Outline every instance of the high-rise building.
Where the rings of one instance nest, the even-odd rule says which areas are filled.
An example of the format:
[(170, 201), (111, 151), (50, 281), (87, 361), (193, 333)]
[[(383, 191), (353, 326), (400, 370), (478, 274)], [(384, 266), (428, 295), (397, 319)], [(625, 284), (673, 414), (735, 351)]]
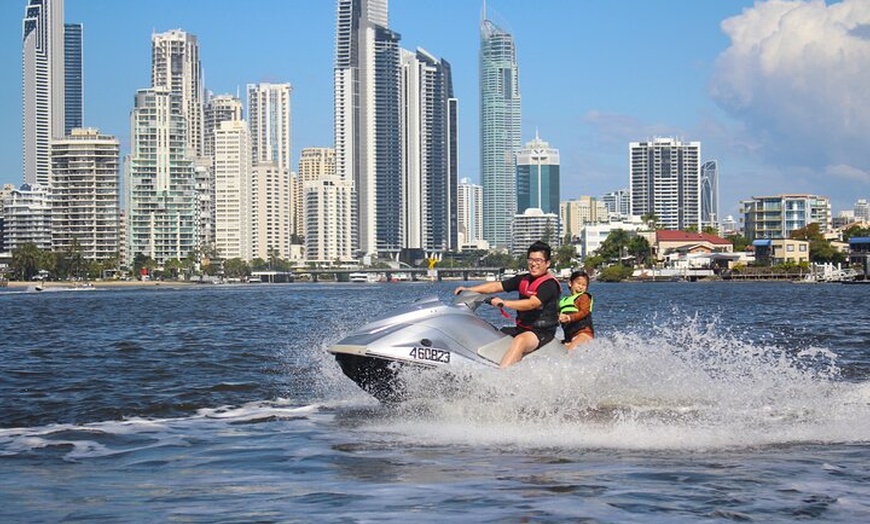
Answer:
[(535, 208), (541, 209), (545, 213), (559, 213), (560, 207), (560, 158), (558, 150), (550, 147), (549, 143), (542, 140), (537, 136), (516, 153), (516, 180), (517, 212), (521, 215), (526, 209)]
[(214, 156), (214, 136), (215, 130), (219, 128), (221, 122), (231, 120), (242, 120), (243, 110), (241, 100), (236, 96), (229, 94), (223, 94), (208, 97), (204, 109), (203, 132), (203, 156), (210, 158)]
[(660, 228), (672, 230), (683, 230), (693, 227), (697, 230), (701, 229), (700, 182), (700, 166), (701, 146), (700, 142), (685, 142), (671, 138), (657, 138), (644, 142), (631, 142), (629, 147), (630, 159), (630, 198), (631, 214), (640, 217), (654, 215)]
[(718, 233), (720, 230), (719, 199), (719, 177), (718, 162), (715, 160), (704, 161), (701, 167), (701, 225), (702, 229), (708, 227), (715, 229)]
[(116, 137), (100, 134), (98, 130), (75, 128), (64, 138), (54, 140), (52, 144), (52, 175), (51, 179), (52, 195), (52, 249), (56, 251), (75, 248), (86, 260), (105, 261), (117, 257), (120, 249), (119, 243), (120, 173), (119, 169), (120, 143)]
[(273, 163), (280, 170), (291, 171), (291, 98), (292, 89), (289, 83), (260, 83), (247, 85), (247, 104), (248, 110), (247, 117), (251, 131), (252, 159), (254, 165), (262, 163)]
[(51, 195), (48, 186), (22, 184), (19, 189), (8, 190), (4, 187), (2, 204), (1, 202), (3, 221), (4, 250), (9, 252), (28, 243), (32, 243), (42, 250), (51, 250)]
[(511, 243), (510, 251), (511, 255), (517, 257), (525, 255), (529, 246), (536, 241), (543, 241), (550, 245), (554, 250), (561, 245), (561, 231), (559, 217), (554, 213), (544, 213), (540, 208), (528, 208), (522, 213), (515, 216), (512, 222)]
[(479, 65), (480, 87), (480, 160), (483, 194), (484, 237), (494, 247), (506, 248), (511, 245), (511, 223), (516, 212), (515, 154), (521, 144), (521, 100), (519, 84), (519, 71), (514, 37), (484, 15), (480, 27), (480, 61)]
[(305, 230), (305, 218), (308, 212), (305, 208), (304, 189), (306, 182), (316, 182), (326, 176), (335, 176), (335, 148), (321, 147), (309, 147), (301, 150), (298, 170), (298, 174), (294, 188), (296, 189), (292, 196), (294, 200), (293, 233), (299, 237), (307, 238)]
[(853, 206), (853, 211), (855, 219), (866, 222), (870, 222), (870, 206), (867, 199), (858, 199)]
[(792, 231), (803, 228), (813, 223), (819, 224), (820, 232), (824, 233), (832, 230), (832, 215), (830, 201), (828, 197), (806, 194), (784, 194), (772, 196), (756, 196), (751, 199), (742, 201), (740, 211), (743, 215), (743, 226), (744, 236), (750, 241), (765, 239), (787, 239)]
[(66, 23), (64, 27), (64, 62), (65, 80), (64, 84), (65, 92), (65, 121), (64, 134), (69, 135), (72, 129), (83, 127), (84, 103), (83, 64), (83, 25), (76, 23)]
[(482, 186), (472, 183), (468, 178), (464, 178), (458, 183), (457, 200), (457, 206), (458, 250), (486, 248), (483, 233), (483, 224), (482, 213), (483, 205)]
[(354, 193), (352, 183), (336, 175), (325, 175), (315, 180), (307, 180), (303, 182), (303, 193), (305, 216), (305, 257), (308, 262), (331, 264), (337, 261), (346, 263), (353, 261), (354, 222), (352, 215), (354, 208)]
[[(334, 123), (337, 176), (353, 184), (354, 198), (353, 224), (343, 224), (338, 227), (356, 230), (355, 251), (363, 255), (395, 255), (401, 250), (403, 242), (402, 219), (403, 171), (401, 133), (399, 34), (388, 29), (388, 0), (337, 0), (336, 47), (334, 75)], [(335, 218), (350, 216), (339, 212)]]
[(152, 35), (152, 88), (163, 87), (180, 96), (182, 114), (186, 120), (186, 140), (189, 157), (203, 156), (203, 125), (204, 91), (198, 41), (197, 37), (180, 29), (176, 29), (166, 32)]
[(630, 198), (628, 189), (620, 189), (615, 191), (604, 194), (601, 199), (606, 208), (611, 220), (627, 219), (630, 215)]
[(452, 169), (450, 137), (452, 107), (453, 94), (450, 64), (438, 59), (421, 48), (414, 52), (402, 50), (403, 136), (403, 155), (405, 167), (403, 208), (405, 215), (403, 227), (405, 237), (404, 248), (421, 249), (431, 254), (449, 250), (454, 243), (451, 239), (455, 234), (456, 176)]
[(28, 0), (22, 26), (22, 69), (23, 129), (23, 166), (24, 182), (30, 185), (37, 184), (49, 186), (51, 163), (51, 139), (63, 137), (65, 128), (64, 45), (64, 0)]
[(262, 162), (253, 166), (253, 179), (251, 185), (251, 228), (252, 256), (265, 260), (276, 258), (289, 259), (292, 255), (291, 245), (292, 231), (291, 199), (292, 195), (292, 174), (285, 169), (281, 169), (273, 162)]
[(187, 119), (183, 110), (182, 96), (163, 87), (137, 90), (131, 118), (131, 152), (125, 164), (125, 207), (127, 215), (127, 262), (130, 266), (136, 256), (144, 255), (160, 263), (173, 259), (181, 260), (196, 253), (198, 247), (197, 195), (195, 189), (195, 166), (188, 154), (186, 125)]
[(215, 191), (214, 209), (215, 221), (215, 248), (219, 258), (225, 260), (238, 258), (249, 262), (252, 258), (252, 193), (251, 188), (252, 170), (250, 154), (250, 138), (247, 123), (242, 120), (227, 120), (221, 122), (215, 133), (214, 175)]
[(610, 220), (610, 215), (604, 202), (593, 197), (587, 196), (582, 196), (575, 200), (560, 202), (560, 216), (564, 235), (572, 240), (579, 239), (583, 228), (586, 224), (606, 222)]

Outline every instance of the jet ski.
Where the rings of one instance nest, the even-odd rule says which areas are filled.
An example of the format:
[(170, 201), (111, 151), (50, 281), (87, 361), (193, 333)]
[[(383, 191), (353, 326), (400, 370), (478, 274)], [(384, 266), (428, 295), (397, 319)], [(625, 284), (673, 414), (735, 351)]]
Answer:
[[(472, 366), (496, 369), (503, 355), (510, 346), (512, 338), (501, 331), (491, 323), (475, 314), (478, 307), (487, 301), (487, 295), (465, 290), (449, 305), (434, 297), (420, 299), (386, 317), (368, 324), (329, 347), (328, 351), (334, 355), (343, 373), (365, 391), (383, 403), (401, 402), (406, 396), (406, 385), (402, 378), (402, 370), (408, 367), (422, 369), (458, 370)], [(533, 353), (526, 355), (525, 359), (548, 355), (565, 355), (565, 350), (558, 335), (555, 339)]]

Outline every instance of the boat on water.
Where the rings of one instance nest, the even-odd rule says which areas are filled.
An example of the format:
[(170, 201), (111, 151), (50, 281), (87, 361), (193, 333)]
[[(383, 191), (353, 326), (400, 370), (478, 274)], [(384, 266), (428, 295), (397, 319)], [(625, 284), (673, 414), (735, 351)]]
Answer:
[(358, 283), (364, 283), (373, 282), (370, 278), (370, 274), (363, 272), (355, 272), (349, 274), (349, 282)]
[[(456, 297), (451, 305), (433, 297), (416, 301), (388, 316), (365, 325), (328, 348), (329, 353), (333, 354), (343, 373), (365, 391), (382, 402), (388, 403), (400, 401), (406, 398), (407, 389), (401, 371), (408, 367), (424, 369), (458, 370), (468, 366), (495, 369), (510, 345), (512, 338), (502, 332), (491, 323), (475, 314), (476, 309), (487, 300), (487, 295), (466, 291)], [(565, 350), (557, 338), (524, 358), (526, 359), (565, 354)]]

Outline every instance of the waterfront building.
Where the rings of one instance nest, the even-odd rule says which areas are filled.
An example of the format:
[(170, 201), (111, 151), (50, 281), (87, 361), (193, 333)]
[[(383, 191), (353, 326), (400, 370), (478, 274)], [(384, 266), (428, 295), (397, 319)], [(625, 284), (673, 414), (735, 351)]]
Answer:
[(210, 95), (205, 103), (203, 121), (203, 157), (212, 158), (214, 154), (214, 133), (219, 127), (221, 122), (231, 120), (242, 120), (243, 114), (243, 108), (241, 100), (234, 95), (228, 94), (222, 94), (220, 95)]
[(403, 248), (423, 250), (431, 256), (451, 249), (455, 244), (456, 214), (456, 174), (450, 158), (451, 150), (449, 137), (451, 128), (455, 128), (455, 122), (451, 124), (451, 101), (453, 97), (450, 63), (438, 59), (421, 48), (415, 52), (401, 50), (403, 109), (402, 136), (404, 171), (402, 207), (405, 212), (402, 227), (404, 235)]
[(308, 239), (305, 229), (305, 219), (308, 210), (305, 208), (304, 189), (306, 183), (318, 181), (324, 177), (335, 175), (335, 149), (330, 147), (310, 147), (301, 149), (296, 188), (293, 194), (294, 204), (294, 235)]
[(527, 143), (516, 154), (516, 181), (517, 213), (522, 214), (526, 209), (533, 208), (541, 209), (545, 213), (560, 213), (560, 158), (558, 149), (553, 148), (546, 142), (540, 139), (536, 132), (535, 138)]
[(757, 238), (752, 243), (756, 262), (771, 265), (776, 265), (789, 263), (798, 264), (808, 264), (810, 259), (810, 245), (809, 241), (784, 238)]
[(66, 23), (64, 27), (64, 74), (65, 106), (64, 135), (69, 135), (72, 129), (83, 127), (84, 103), (83, 64), (83, 25), (79, 23)]
[(511, 223), (516, 213), (516, 193), (515, 154), (521, 144), (521, 102), (517, 53), (513, 35), (488, 18), (485, 12), (480, 23), (480, 45), (479, 68), (480, 90), (480, 167), (483, 195), (484, 238), (494, 247), (506, 248), (511, 245)]
[(657, 138), (644, 142), (631, 142), (629, 146), (630, 184), (630, 210), (632, 215), (643, 217), (651, 214), (655, 215), (659, 227), (664, 229), (681, 230), (692, 228), (701, 230), (701, 205), (700, 168), (701, 146), (700, 142), (685, 142), (672, 138)]
[(253, 178), (251, 188), (251, 227), (252, 257), (269, 261), (274, 258), (288, 259), (292, 257), (291, 241), (292, 237), (291, 217), (292, 174), (285, 169), (279, 169), (276, 164), (269, 162), (261, 162), (253, 167)]
[(628, 189), (620, 189), (615, 191), (604, 194), (600, 199), (604, 204), (609, 216), (609, 220), (621, 220), (629, 218), (630, 214), (630, 194)]
[[(354, 252), (366, 256), (377, 255), (396, 256), (403, 246), (402, 218), (403, 172), (401, 133), (399, 34), (388, 29), (388, 0), (337, 0), (336, 41), (334, 75), (334, 120), (337, 177), (352, 184), (354, 196), (353, 224), (339, 224), (336, 228), (355, 231)], [(333, 215), (336, 219), (352, 216), (344, 212)]]
[(512, 229), (511, 233), (512, 243), (510, 249), (510, 254), (515, 257), (525, 256), (530, 245), (539, 240), (547, 243), (555, 251), (561, 244), (561, 227), (558, 215), (554, 213), (545, 213), (539, 208), (530, 208), (515, 216), (512, 221)]
[(215, 251), (221, 260), (236, 259), (250, 261), (252, 257), (252, 193), (251, 188), (252, 170), (250, 152), (251, 147), (248, 126), (244, 120), (227, 120), (221, 122), (215, 133), (214, 178)]
[(653, 251), (653, 255), (657, 261), (663, 261), (668, 255), (678, 252), (685, 254), (692, 254), (729, 253), (733, 252), (733, 244), (727, 240), (714, 234), (701, 232), (666, 230), (659, 230), (654, 232), (654, 236), (650, 244)]
[(152, 35), (152, 88), (165, 88), (180, 97), (181, 111), (185, 119), (185, 140), (188, 148), (187, 155), (192, 158), (203, 155), (203, 124), (204, 88), (199, 46), (197, 37), (180, 29), (176, 29)]
[(28, 0), (22, 25), (22, 42), (23, 166), (24, 182), (31, 187), (49, 185), (51, 165), (51, 139), (64, 136), (65, 125), (64, 48), (64, 0)]
[(280, 170), (291, 171), (291, 98), (292, 88), (289, 83), (272, 83), (247, 84), (247, 117), (251, 132), (251, 152), (253, 165), (264, 163), (272, 163)]
[(458, 185), (457, 203), (458, 245), (458, 250), (469, 249), (488, 249), (488, 245), (484, 239), (483, 232), (483, 219), (482, 215), (483, 203), (483, 195), (482, 186), (473, 183), (467, 178), (463, 178)]
[(331, 265), (335, 263), (354, 263), (353, 249), (355, 222), (352, 218), (355, 198), (352, 183), (337, 175), (324, 175), (317, 179), (303, 181), (303, 194), (305, 214), (305, 260), (317, 264)]
[(710, 160), (703, 163), (701, 167), (700, 183), (701, 205), (701, 228), (711, 228), (718, 232), (720, 231), (719, 199), (719, 169), (717, 160)]
[(832, 230), (832, 217), (830, 201), (828, 197), (808, 194), (783, 194), (772, 196), (756, 196), (740, 202), (740, 211), (743, 215), (742, 219), (744, 235), (748, 240), (766, 239), (789, 238), (791, 232), (805, 227), (812, 223), (818, 223), (821, 234)]
[(610, 214), (606, 206), (605, 202), (590, 196), (582, 196), (575, 200), (566, 201), (560, 202), (560, 214), (561, 222), (563, 227), (564, 235), (572, 240), (578, 239), (584, 226), (588, 223), (594, 223), (607, 222), (610, 218)]
[(205, 253), (214, 253), (215, 239), (215, 193), (214, 158), (212, 150), (212, 156), (196, 158), (194, 162), (194, 189), (196, 197), (197, 246), (199, 252), (197, 256), (198, 261)]
[(623, 230), (629, 232), (637, 232), (646, 228), (646, 224), (636, 217), (631, 217), (624, 221), (614, 221), (599, 223), (588, 223), (582, 228), (580, 236), (580, 246), (579, 251), (581, 256), (584, 260), (596, 252), (612, 231), (619, 230)]
[(115, 136), (101, 135), (97, 129), (75, 128), (68, 136), (52, 141), (51, 211), (52, 249), (56, 251), (77, 250), (85, 260), (106, 261), (119, 255), (120, 162), (120, 142)]
[(2, 209), (4, 236), (4, 251), (9, 252), (28, 243), (34, 243), (40, 250), (50, 251), (52, 247), (51, 210), (51, 196), (48, 186), (43, 186), (36, 184), (22, 184), (19, 189), (4, 187)]
[(183, 259), (198, 251), (196, 175), (194, 163), (188, 155), (186, 121), (182, 97), (163, 87), (137, 90), (131, 118), (131, 152), (125, 164), (125, 208), (127, 212), (127, 265), (138, 255), (148, 256), (160, 264), (171, 259)]

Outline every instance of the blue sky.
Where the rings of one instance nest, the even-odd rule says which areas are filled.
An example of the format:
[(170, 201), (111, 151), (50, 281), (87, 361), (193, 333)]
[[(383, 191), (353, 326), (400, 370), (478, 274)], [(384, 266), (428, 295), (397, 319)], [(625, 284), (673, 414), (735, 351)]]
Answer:
[[(736, 215), (740, 199), (782, 193), (812, 193), (830, 196), (834, 210), (850, 209), (857, 198), (870, 198), (870, 59), (870, 3), (866, 0), (821, 1), (669, 0), (642, 2), (623, 0), (489, 0), (487, 10), (516, 36), (523, 108), (523, 142), (533, 138), (536, 131), (562, 154), (562, 200), (628, 187), (628, 142), (668, 135), (702, 143), (702, 158), (719, 160), (722, 215)], [(134, 92), (150, 84), (150, 34), (180, 28), (199, 36), (206, 86), (215, 93), (243, 93), (246, 82), (290, 82), (292, 86), (294, 164), (302, 147), (332, 145), (332, 80), (335, 2), (331, 0), (65, 0), (66, 21), (84, 23), (85, 67), (85, 124), (121, 138), (123, 155), (128, 149), (129, 118)], [(453, 64), (455, 91), (460, 100), (460, 175), (478, 182), (478, 76), (479, 24), (482, 0), (390, 0), (390, 27), (401, 34), (403, 48), (421, 47)], [(0, 126), (0, 183), (21, 184), (21, 20), (27, 0), (0, 1), (0, 58), (4, 72), (0, 87), (0, 110), (6, 117)]]

